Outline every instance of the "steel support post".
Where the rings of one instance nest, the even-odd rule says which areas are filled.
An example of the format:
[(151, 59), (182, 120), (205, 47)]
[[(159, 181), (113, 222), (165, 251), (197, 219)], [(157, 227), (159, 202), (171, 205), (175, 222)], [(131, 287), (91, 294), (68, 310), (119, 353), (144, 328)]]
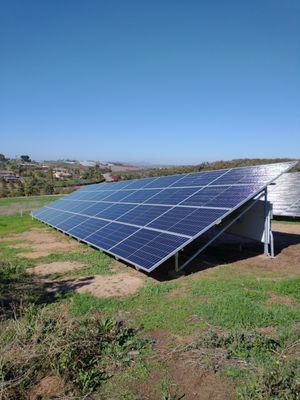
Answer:
[(270, 226), (269, 213), (267, 201), (267, 186), (264, 191), (264, 214), (265, 220), (264, 239), (264, 254), (268, 256), (269, 254), (269, 243), (270, 233), (269, 235)]
[(175, 272), (179, 272), (179, 254), (178, 251), (175, 255)]

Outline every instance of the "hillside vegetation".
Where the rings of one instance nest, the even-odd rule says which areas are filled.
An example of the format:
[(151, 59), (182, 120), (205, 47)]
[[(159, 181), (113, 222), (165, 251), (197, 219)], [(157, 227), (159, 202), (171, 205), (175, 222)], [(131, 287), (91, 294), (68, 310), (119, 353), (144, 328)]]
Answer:
[[(135, 171), (128, 171), (123, 174), (118, 175), (120, 179), (132, 179), (139, 178), (160, 176), (193, 172), (200, 172), (204, 171), (247, 166), (259, 165), (282, 162), (293, 161), (292, 159), (286, 158), (276, 158), (274, 159), (237, 159), (226, 161), (223, 160), (210, 162), (204, 162), (200, 164), (194, 165), (177, 166), (165, 168), (151, 168), (143, 169)], [(298, 164), (290, 171), (293, 172), (300, 171), (300, 164)]]

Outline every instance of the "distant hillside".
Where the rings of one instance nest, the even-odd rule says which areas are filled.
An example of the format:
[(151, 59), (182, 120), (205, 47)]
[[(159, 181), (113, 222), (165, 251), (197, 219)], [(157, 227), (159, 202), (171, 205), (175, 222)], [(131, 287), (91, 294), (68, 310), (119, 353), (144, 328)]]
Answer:
[[(274, 163), (282, 162), (293, 161), (293, 159), (287, 158), (276, 158), (274, 159), (235, 159), (226, 161), (222, 160), (210, 162), (204, 162), (200, 164), (196, 165), (192, 165), (178, 166), (163, 168), (147, 168), (134, 171), (126, 171), (117, 175), (121, 179), (134, 179), (139, 178), (178, 174), (192, 172), (197, 172), (209, 170), (213, 170), (246, 166), (258, 165)], [(300, 171), (300, 163), (295, 166), (290, 172)]]

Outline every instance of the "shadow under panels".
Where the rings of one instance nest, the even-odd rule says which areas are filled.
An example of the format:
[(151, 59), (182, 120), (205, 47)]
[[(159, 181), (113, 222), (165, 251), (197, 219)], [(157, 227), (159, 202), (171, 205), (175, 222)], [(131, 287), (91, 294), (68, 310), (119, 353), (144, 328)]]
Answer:
[(296, 164), (291, 162), (260, 166), (202, 172), (150, 178), (112, 183), (103, 183), (86, 186), (33, 212), (34, 217), (82, 241), (105, 251), (148, 272), (153, 270), (177, 252), (193, 241), (213, 226), (221, 222), (223, 218), (263, 191), (266, 186)]

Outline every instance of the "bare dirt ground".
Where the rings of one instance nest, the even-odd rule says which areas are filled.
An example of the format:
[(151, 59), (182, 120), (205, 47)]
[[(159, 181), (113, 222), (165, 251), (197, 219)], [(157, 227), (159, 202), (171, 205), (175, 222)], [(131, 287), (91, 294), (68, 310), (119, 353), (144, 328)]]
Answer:
[[(275, 250), (275, 258), (266, 257), (263, 253), (263, 245), (257, 242), (244, 240), (239, 238), (226, 235), (222, 236), (214, 245), (210, 247), (201, 255), (194, 260), (186, 269), (186, 274), (193, 273), (196, 278), (201, 278), (202, 272), (225, 264), (231, 264), (234, 268), (242, 273), (255, 272), (277, 273), (292, 276), (300, 274), (300, 224), (290, 224), (276, 223), (272, 226), (273, 231)], [(157, 275), (157, 279), (161, 280), (162, 278), (158, 270)], [(242, 249), (239, 249), (239, 243), (242, 243)]]
[(278, 232), (292, 234), (300, 234), (300, 224), (290, 224), (279, 222), (275, 222), (272, 227), (273, 231)]
[(66, 236), (53, 230), (54, 231), (50, 231), (46, 229), (35, 228), (29, 231), (7, 237), (4, 241), (15, 240), (19, 240), (24, 242), (10, 246), (13, 248), (20, 248), (24, 247), (24, 249), (29, 247), (33, 250), (19, 253), (18, 252), (18, 256), (33, 259), (47, 256), (52, 253), (57, 252), (64, 252), (71, 251), (75, 250), (79, 248), (79, 243), (75, 240), (71, 240)]
[[(228, 245), (226, 238), (222, 238), (216, 246), (211, 247), (202, 255), (196, 258), (185, 272), (187, 274), (193, 273), (193, 279), (200, 279), (205, 275), (227, 263), (232, 265), (234, 270), (243, 274), (260, 272), (284, 274), (286, 276), (295, 276), (300, 274), (300, 225), (277, 223), (273, 225), (276, 254), (275, 260), (262, 255), (263, 249), (261, 244), (251, 243), (246, 242), (241, 251), (235, 246)], [(173, 349), (175, 342), (179, 347), (185, 344), (162, 329), (151, 333), (151, 337), (154, 341), (154, 348), (156, 357), (164, 362), (172, 381), (177, 383), (174, 387), (175, 398), (183, 398), (187, 400), (236, 400), (236, 393), (234, 385), (217, 374), (207, 372), (193, 360), (193, 354), (189, 351), (181, 352)], [(272, 295), (268, 301), (292, 306), (293, 301), (286, 296)], [(185, 295), (185, 284), (171, 293), (170, 297), (176, 293), (176, 297)], [(266, 335), (274, 332), (274, 327), (264, 327), (259, 330)], [(161, 281), (167, 278), (158, 270), (154, 275)], [(149, 399), (154, 400), (155, 396), (150, 395)], [(180, 278), (184, 283), (184, 276)], [(191, 343), (194, 338), (189, 338)]]
[(111, 275), (103, 275), (87, 276), (76, 278), (50, 281), (45, 281), (45, 286), (47, 290), (51, 292), (56, 291), (74, 291), (80, 293), (90, 293), (97, 297), (120, 297), (132, 295), (145, 284), (146, 278), (142, 276), (138, 276), (128, 272), (124, 272)]
[[(235, 270), (244, 273), (262, 272), (283, 274), (287, 276), (300, 275), (300, 224), (291, 224), (275, 223), (273, 227), (276, 255), (275, 259), (268, 258), (262, 254), (263, 248), (261, 244), (245, 241), (241, 250), (237, 246), (238, 242), (228, 244), (224, 238), (193, 261), (190, 267), (186, 270), (186, 274), (193, 273), (194, 279), (201, 279), (203, 275), (225, 264), (231, 264)], [(194, 363), (190, 353), (171, 352), (175, 345), (182, 346), (186, 344), (168, 332), (161, 329), (150, 334), (154, 342), (155, 357), (165, 363), (169, 375), (174, 383), (174, 392), (178, 398), (183, 398), (187, 400), (212, 400), (236, 399), (235, 389), (229, 382), (224, 380), (217, 374), (207, 372)], [(113, 275), (106, 275), (84, 276), (77, 278), (51, 281), (47, 280), (42, 281), (48, 291), (66, 291), (71, 290), (80, 293), (89, 292), (99, 297), (126, 296), (133, 294), (150, 279), (157, 282), (171, 279), (163, 267), (154, 272), (150, 277), (127, 266), (123, 262), (112, 261), (112, 267)], [(40, 229), (34, 229), (28, 232), (12, 236), (4, 240), (24, 240), (24, 248), (30, 246), (37, 257), (48, 255), (53, 252), (75, 250), (79, 248), (76, 240), (70, 240), (58, 232)], [(73, 263), (61, 263), (42, 264), (38, 266), (36, 271), (37, 275), (43, 271), (62, 272), (75, 268)], [(146, 392), (149, 400), (158, 400), (154, 393), (151, 397), (151, 389), (137, 382), (135, 389), (143, 397)], [(284, 296), (274, 295), (268, 301), (292, 305), (290, 299)], [(184, 296), (186, 289), (184, 283), (181, 288), (171, 293), (170, 296)], [(159, 380), (161, 372), (153, 371), (152, 381)], [(34, 396), (45, 392), (43, 388), (37, 387)], [(267, 327), (260, 330), (265, 333), (272, 332), (273, 327)], [(53, 386), (59, 393), (59, 383), (54, 378)], [(28, 253), (24, 252), (23, 256), (28, 258)], [(174, 261), (170, 265), (174, 268)], [(15, 247), (21, 247), (18, 243)], [(192, 338), (184, 338), (188, 340)]]
[[(175, 335), (170, 335), (170, 333), (162, 329), (159, 329), (151, 333), (151, 337), (154, 342), (154, 349), (156, 357), (166, 365), (168, 372), (174, 384), (172, 388), (172, 394), (174, 398), (192, 400), (221, 400), (228, 399), (232, 400), (236, 399), (235, 388), (226, 381), (222, 379), (219, 375), (207, 371), (197, 363), (193, 362), (193, 358), (188, 350), (180, 352), (180, 348), (184, 348), (187, 343), (190, 343), (191, 338), (186, 337), (184, 342)], [(156, 397), (150, 394), (149, 399), (156, 400)], [(143, 394), (143, 387), (136, 388)], [(178, 344), (174, 350), (174, 343)], [(149, 394), (149, 388), (145, 392)]]
[(124, 272), (109, 276), (99, 275), (94, 276), (89, 282), (88, 285), (82, 286), (74, 290), (80, 293), (84, 293), (89, 292), (93, 294), (98, 297), (126, 296), (133, 294), (144, 285), (145, 281), (142, 277), (135, 276), (131, 274)]
[(56, 262), (41, 264), (29, 269), (29, 272), (38, 275), (47, 275), (55, 273), (60, 273), (67, 272), (71, 271), (75, 269), (81, 268), (84, 266), (83, 264), (78, 262), (60, 261), (61, 262)]
[(58, 377), (53, 375), (54, 376), (49, 376), (42, 379), (30, 392), (28, 396), (30, 400), (37, 400), (43, 398), (63, 398), (61, 397), (60, 397), (63, 391), (62, 390), (62, 386), (60, 381)]

